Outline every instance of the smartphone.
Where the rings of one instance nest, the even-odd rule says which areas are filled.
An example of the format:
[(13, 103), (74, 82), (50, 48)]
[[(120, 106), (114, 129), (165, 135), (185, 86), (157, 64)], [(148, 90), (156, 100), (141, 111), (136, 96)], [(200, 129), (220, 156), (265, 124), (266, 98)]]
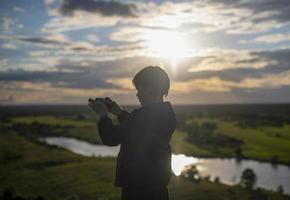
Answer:
[(95, 101), (100, 101), (105, 102), (105, 98), (95, 98)]
[(106, 98), (95, 98), (95, 101), (99, 101), (103, 102), (106, 106), (107, 108), (111, 107), (111, 104), (108, 103), (105, 99)]

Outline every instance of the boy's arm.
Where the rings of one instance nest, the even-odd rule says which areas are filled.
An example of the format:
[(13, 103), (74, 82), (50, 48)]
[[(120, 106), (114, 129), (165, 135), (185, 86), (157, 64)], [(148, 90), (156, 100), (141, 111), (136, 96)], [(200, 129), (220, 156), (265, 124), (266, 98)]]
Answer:
[(123, 110), (118, 116), (117, 116), (120, 123), (118, 124), (120, 125), (113, 125), (112, 121), (109, 117), (105, 116), (102, 116), (99, 121), (98, 124), (98, 131), (101, 139), (103, 143), (104, 144), (108, 146), (115, 146), (119, 145), (122, 141), (122, 138), (124, 134), (128, 131), (130, 113), (127, 113), (129, 112)]
[(130, 116), (130, 113), (124, 110), (121, 111), (121, 112), (117, 117), (120, 123), (122, 123), (126, 121), (126, 119), (127, 121)]

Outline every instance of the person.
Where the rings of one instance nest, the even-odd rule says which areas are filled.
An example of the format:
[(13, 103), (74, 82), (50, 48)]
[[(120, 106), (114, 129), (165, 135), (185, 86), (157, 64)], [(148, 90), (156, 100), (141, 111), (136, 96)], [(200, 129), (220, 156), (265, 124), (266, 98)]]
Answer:
[[(133, 79), (133, 84), (137, 90), (137, 94), (141, 107), (134, 110), (130, 113), (124, 110), (114, 101), (107, 97), (102, 101), (94, 100), (90, 97), (88, 105), (96, 111), (101, 116), (98, 125), (99, 134), (103, 144), (110, 146), (116, 146), (120, 144), (120, 150), (117, 159), (116, 174), (114, 186), (121, 187), (121, 196), (122, 200), (140, 200), (144, 199), (149, 200), (168, 200), (169, 196), (167, 187), (171, 177), (171, 148), (169, 143), (176, 126), (177, 122), (174, 111), (170, 102), (162, 99), (168, 95), (170, 85), (170, 81), (166, 72), (158, 66), (148, 66), (139, 71)], [(113, 125), (112, 120), (107, 116), (108, 112), (115, 114), (119, 121), (119, 125)]]

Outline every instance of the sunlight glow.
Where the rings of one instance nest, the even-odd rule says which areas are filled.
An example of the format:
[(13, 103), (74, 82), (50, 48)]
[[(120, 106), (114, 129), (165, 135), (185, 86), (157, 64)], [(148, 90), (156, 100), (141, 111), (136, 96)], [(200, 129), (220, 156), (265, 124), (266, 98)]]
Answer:
[(171, 165), (172, 163), (172, 169), (173, 173), (177, 176), (181, 175), (181, 173), (185, 168), (188, 164), (189, 165), (197, 163), (198, 160), (197, 159), (192, 157), (188, 157), (183, 154), (176, 155), (172, 154), (172, 160)]
[(189, 48), (187, 44), (186, 37), (184, 33), (173, 31), (155, 31), (153, 32), (147, 32), (144, 38), (147, 43), (148, 49), (150, 55), (156, 57), (161, 57), (165, 58), (169, 60), (173, 69), (174, 72), (178, 63), (182, 58), (189, 56)]

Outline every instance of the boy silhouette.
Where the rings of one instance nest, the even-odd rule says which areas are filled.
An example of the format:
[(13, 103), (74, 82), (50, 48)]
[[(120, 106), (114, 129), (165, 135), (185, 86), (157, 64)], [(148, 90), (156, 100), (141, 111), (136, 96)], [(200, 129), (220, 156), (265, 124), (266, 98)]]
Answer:
[[(169, 198), (167, 186), (171, 177), (171, 148), (169, 144), (172, 135), (176, 127), (176, 120), (174, 111), (169, 101), (163, 102), (163, 95), (167, 96), (170, 86), (170, 81), (166, 72), (161, 68), (157, 66), (148, 66), (139, 71), (135, 76), (133, 80), (133, 84), (137, 90), (137, 94), (141, 107), (134, 110), (130, 113), (124, 110), (114, 101), (107, 97), (102, 101), (93, 100), (90, 97), (88, 105), (96, 111), (100, 115), (100, 119), (98, 123), (98, 131), (103, 144), (110, 146), (116, 146), (120, 144), (120, 150), (117, 158), (116, 175), (114, 186), (122, 188), (122, 200), (168, 200)], [(108, 111), (116, 115), (120, 123), (119, 125), (113, 125), (112, 121), (107, 115)]]

